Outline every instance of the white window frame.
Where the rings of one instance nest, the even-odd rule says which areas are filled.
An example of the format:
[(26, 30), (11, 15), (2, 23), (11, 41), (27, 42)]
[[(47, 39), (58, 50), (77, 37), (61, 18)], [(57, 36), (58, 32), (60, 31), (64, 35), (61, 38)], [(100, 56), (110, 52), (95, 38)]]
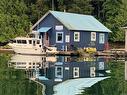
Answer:
[(104, 63), (104, 62), (99, 62), (99, 70), (104, 70), (104, 66), (105, 68)]
[(96, 68), (94, 67), (90, 67), (90, 77), (95, 77), (96, 73), (95, 72)]
[[(63, 32), (56, 32), (56, 43), (63, 43), (63, 39), (64, 35), (63, 37)], [(62, 34), (62, 40), (60, 41), (58, 41), (58, 34)]]
[(65, 38), (66, 38), (66, 42), (69, 43), (70, 41), (70, 35), (66, 35)]
[[(74, 40), (75, 42), (79, 42), (80, 40), (80, 32), (74, 32)], [(77, 39), (75, 39), (76, 37), (76, 35), (78, 35)]]
[[(73, 70), (73, 76), (74, 78), (78, 78), (79, 76), (79, 67), (74, 67)], [(76, 76), (76, 74), (77, 74), (77, 75)]]
[(99, 44), (104, 44), (105, 42), (105, 34), (103, 33), (99, 33)]
[[(63, 67), (61, 66), (56, 66), (55, 69), (55, 77), (58, 78), (63, 78)], [(58, 69), (59, 68), (62, 70), (58, 71)], [(57, 74), (60, 73), (62, 74)]]
[(91, 41), (96, 41), (96, 32), (91, 32)]

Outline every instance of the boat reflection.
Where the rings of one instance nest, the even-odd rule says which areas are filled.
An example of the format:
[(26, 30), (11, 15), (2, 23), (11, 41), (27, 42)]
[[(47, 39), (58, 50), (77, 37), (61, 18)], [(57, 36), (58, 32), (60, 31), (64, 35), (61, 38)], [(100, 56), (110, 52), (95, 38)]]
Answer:
[(19, 55), (14, 55), (9, 63), (9, 67), (13, 67), (16, 69), (25, 69), (27, 74), (30, 79), (37, 79), (46, 86), (46, 90), (45, 91), (46, 95), (73, 95), (81, 93), (83, 88), (85, 87), (89, 87), (98, 82), (107, 78), (108, 78), (107, 75), (106, 70), (108, 70), (108, 68), (104, 58), (83, 58), (83, 60), (79, 59), (75, 57), (63, 56), (51, 56), (53, 57), (37, 56)]
[(15, 69), (19, 69), (27, 71), (26, 72), (27, 77), (31, 79), (35, 79), (39, 78), (40, 73), (39, 73), (42, 68), (45, 68), (49, 66), (47, 66), (48, 64), (46, 63), (50, 62), (53, 63), (51, 62), (56, 62), (56, 58), (51, 56), (50, 57), (42, 56), (24, 55), (23, 55), (16, 54), (12, 56), (10, 61), (8, 63), (8, 67), (13, 67)]

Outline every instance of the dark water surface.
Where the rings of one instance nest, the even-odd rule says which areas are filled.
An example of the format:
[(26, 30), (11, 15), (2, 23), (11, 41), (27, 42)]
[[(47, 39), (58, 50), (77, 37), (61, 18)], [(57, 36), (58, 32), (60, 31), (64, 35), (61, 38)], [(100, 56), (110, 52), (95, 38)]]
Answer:
[[(116, 58), (99, 57), (97, 58), (93, 57), (81, 58), (83, 57), (77, 58), (78, 57), (60, 56), (37, 56), (9, 54), (2, 54), (1, 52), (0, 57), (0, 95), (127, 95), (127, 64), (125, 61), (125, 58), (118, 59)], [(33, 81), (37, 81), (43, 84), (45, 85), (43, 86), (41, 85)]]

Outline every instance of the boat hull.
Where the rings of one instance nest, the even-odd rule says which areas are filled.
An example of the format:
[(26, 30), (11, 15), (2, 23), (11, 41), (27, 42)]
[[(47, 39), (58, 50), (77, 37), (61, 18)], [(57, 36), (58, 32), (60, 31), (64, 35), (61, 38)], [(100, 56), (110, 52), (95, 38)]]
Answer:
[(42, 55), (46, 54), (43, 50), (42, 48), (19, 48), (13, 47), (14, 52), (20, 54), (25, 54), (38, 55)]

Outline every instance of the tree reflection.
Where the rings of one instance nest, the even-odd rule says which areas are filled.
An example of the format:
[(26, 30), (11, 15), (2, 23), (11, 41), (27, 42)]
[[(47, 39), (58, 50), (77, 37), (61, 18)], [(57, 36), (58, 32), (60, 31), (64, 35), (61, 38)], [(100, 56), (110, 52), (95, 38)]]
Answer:
[(85, 88), (81, 95), (126, 95), (127, 91), (127, 81), (125, 80), (124, 71), (124, 66), (125, 68), (124, 64), (125, 66), (124, 62), (122, 62), (112, 61), (111, 63), (110, 61), (108, 65), (110, 70), (111, 70), (111, 75), (110, 73), (111, 78), (109, 78), (103, 81), (101, 81), (94, 85), (90, 88)]
[(21, 70), (16, 70), (12, 68), (8, 68), (8, 67), (7, 63), (10, 57), (10, 55), (6, 54), (0, 54), (0, 95), (42, 95), (42, 88), (41, 86), (26, 78), (25, 71)]

